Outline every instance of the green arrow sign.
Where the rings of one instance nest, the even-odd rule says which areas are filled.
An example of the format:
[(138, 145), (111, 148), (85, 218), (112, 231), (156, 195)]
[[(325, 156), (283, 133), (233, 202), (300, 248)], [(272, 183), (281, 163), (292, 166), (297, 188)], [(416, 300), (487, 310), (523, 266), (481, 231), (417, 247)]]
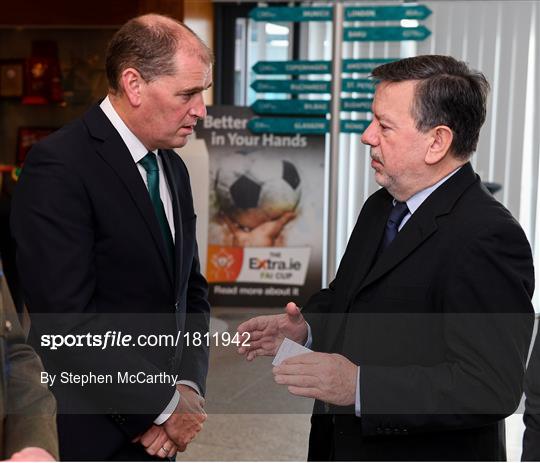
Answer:
[(293, 94), (308, 93), (330, 93), (330, 89), (331, 81), (299, 80), (257, 80), (252, 83), (251, 88), (259, 93), (289, 93)]
[[(388, 21), (406, 19), (424, 20), (433, 12), (424, 5), (404, 5), (402, 6), (385, 6), (351, 7), (345, 8), (345, 20), (350, 21)], [(333, 18), (333, 11), (331, 7), (259, 7), (251, 10), (250, 14), (251, 20), (260, 21), (296, 22), (309, 21), (331, 21)]]
[(294, 118), (253, 118), (248, 123), (248, 129), (254, 133), (282, 133), (319, 134), (323, 134), (329, 131), (329, 122), (327, 119), (319, 118), (306, 118), (302, 119)]
[[(313, 61), (302, 60), (298, 61), (259, 61), (252, 67), (253, 71), (258, 74), (273, 75), (281, 75), (288, 74), (292, 75), (309, 74), (330, 74), (332, 71), (330, 61)], [(361, 73), (370, 73), (376, 66), (390, 62), (395, 61), (400, 58), (394, 58), (382, 59), (376, 58), (374, 59), (347, 59), (343, 60), (343, 72), (350, 73), (356, 72)]]
[(376, 67), (383, 64), (394, 61), (398, 60), (400, 58), (394, 58), (382, 59), (377, 58), (373, 59), (343, 59), (343, 72), (348, 73), (369, 73)]
[(374, 93), (375, 89), (375, 86), (373, 81), (369, 79), (342, 79), (342, 91), (345, 92), (371, 93)]
[(331, 61), (305, 61), (259, 61), (252, 68), (255, 73), (260, 74), (292, 74), (296, 75), (301, 74), (327, 74), (331, 73)]
[(350, 21), (387, 21), (407, 19), (424, 20), (433, 12), (430, 9), (423, 5), (412, 6), (410, 5), (404, 5), (402, 6), (382, 6), (360, 7), (353, 7), (345, 8), (345, 20)]
[[(258, 93), (278, 93), (301, 94), (314, 93), (318, 94), (331, 92), (331, 81), (299, 80), (256, 80), (251, 84), (251, 88)], [(347, 92), (374, 93), (375, 86), (373, 81), (369, 79), (342, 79), (342, 91)]]
[[(330, 121), (322, 118), (305, 118), (301, 119), (295, 118), (253, 118), (248, 123), (248, 128), (251, 132), (256, 133), (303, 134), (327, 134), (330, 130)], [(363, 133), (370, 123), (368, 120), (342, 120), (340, 123), (340, 131), (346, 133)]]
[(426, 39), (432, 32), (424, 26), (409, 28), (394, 26), (388, 26), (386, 27), (368, 27), (346, 28), (344, 30), (344, 41), (405, 41), (407, 40), (418, 41)]
[[(255, 112), (259, 114), (308, 115), (324, 115), (330, 113), (331, 109), (329, 100), (257, 100), (251, 105), (251, 109)], [(341, 110), (352, 112), (371, 112), (372, 99), (366, 98), (346, 98), (341, 100)]]
[(371, 112), (371, 107), (373, 100), (370, 98), (345, 98), (341, 100), (341, 111), (364, 112)]
[(249, 14), (250, 18), (257, 21), (297, 22), (306, 21), (332, 21), (333, 12), (331, 7), (258, 7), (251, 10)]
[(357, 133), (362, 134), (367, 128), (371, 121), (361, 120), (342, 120), (340, 123), (340, 128), (342, 133)]
[(253, 111), (259, 114), (274, 114), (297, 115), (323, 115), (329, 112), (330, 108), (330, 102), (327, 100), (257, 100), (251, 107)]

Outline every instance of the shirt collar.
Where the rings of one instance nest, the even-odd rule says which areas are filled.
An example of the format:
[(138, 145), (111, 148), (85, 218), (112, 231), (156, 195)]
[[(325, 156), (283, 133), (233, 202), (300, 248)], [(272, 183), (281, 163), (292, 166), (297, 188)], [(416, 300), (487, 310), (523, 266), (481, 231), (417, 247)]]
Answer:
[[(411, 215), (415, 212), (428, 197), (440, 186), (445, 182), (452, 176), (462, 168), (460, 166), (435, 184), (424, 189), (416, 193), (407, 200), (406, 203)], [(393, 203), (395, 206), (396, 201), (394, 198)]]
[[(113, 126), (117, 131), (124, 142), (133, 158), (134, 162), (137, 163), (148, 153), (148, 151), (141, 141), (140, 141), (126, 125), (117, 112), (110, 101), (109, 96), (108, 96), (101, 102), (100, 107), (110, 121)], [(153, 153), (157, 155), (157, 149)]]

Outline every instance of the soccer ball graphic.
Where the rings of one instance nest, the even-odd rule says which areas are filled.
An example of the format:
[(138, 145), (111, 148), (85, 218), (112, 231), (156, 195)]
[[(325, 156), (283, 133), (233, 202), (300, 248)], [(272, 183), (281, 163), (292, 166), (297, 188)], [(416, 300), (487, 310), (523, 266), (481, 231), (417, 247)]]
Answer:
[(236, 223), (245, 228), (252, 229), (267, 221), (276, 219), (286, 212), (295, 211), (301, 196), (300, 177), (296, 167), (291, 161), (272, 158), (256, 157), (247, 157), (243, 155), (235, 155), (228, 159), (216, 174), (215, 189), (218, 202), (221, 210)]

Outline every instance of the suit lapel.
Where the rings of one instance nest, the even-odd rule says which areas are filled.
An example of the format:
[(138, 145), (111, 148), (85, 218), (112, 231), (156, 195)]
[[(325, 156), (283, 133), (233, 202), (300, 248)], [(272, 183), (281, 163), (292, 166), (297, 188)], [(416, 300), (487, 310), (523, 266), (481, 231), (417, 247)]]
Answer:
[(135, 204), (143, 218), (152, 236), (155, 245), (158, 249), (172, 282), (173, 278), (171, 266), (169, 265), (164, 241), (150, 197), (135, 163), (126, 146), (117, 132), (99, 107), (95, 106), (89, 112), (85, 114), (84, 119), (91, 135), (102, 141), (97, 147), (97, 152), (102, 158), (116, 173), (130, 194)]
[(175, 295), (177, 295), (180, 289), (178, 286), (182, 278), (182, 254), (183, 232), (181, 207), (179, 195), (178, 191), (178, 187), (172, 166), (170, 156), (175, 156), (177, 155), (169, 150), (160, 150), (160, 154), (163, 164), (172, 199), (175, 234), (174, 259), (174, 279)]
[[(347, 285), (348, 289), (347, 299), (351, 297), (353, 293), (357, 290), (362, 282), (366, 277), (372, 267), (385, 227), (392, 205), (392, 198), (388, 193), (380, 201), (380, 205), (376, 207), (380, 212), (376, 215), (372, 216), (368, 224), (362, 226), (358, 239), (354, 240), (351, 239), (351, 243), (358, 243), (357, 247), (352, 249), (351, 253), (354, 258), (353, 266), (346, 265), (348, 269), (355, 269), (351, 272), (350, 283)], [(365, 229), (368, 233), (362, 233)]]
[[(384, 251), (366, 276), (356, 288), (353, 294), (353, 298), (362, 290), (390, 271), (437, 231), (437, 218), (449, 213), (458, 199), (469, 186), (479, 180), (472, 169), (471, 164), (467, 163), (456, 173), (445, 182), (430, 195), (408, 221), (388, 248)], [(384, 228), (373, 230), (380, 241)], [(385, 223), (387, 218), (387, 213), (383, 222)]]

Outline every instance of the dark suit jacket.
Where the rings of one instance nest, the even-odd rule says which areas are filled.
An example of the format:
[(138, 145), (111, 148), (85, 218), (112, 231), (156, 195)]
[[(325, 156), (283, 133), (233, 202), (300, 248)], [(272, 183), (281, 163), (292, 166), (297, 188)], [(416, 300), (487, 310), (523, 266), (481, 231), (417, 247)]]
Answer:
[(496, 460), (505, 458), (502, 418), (512, 413), (519, 404), (524, 367), (533, 321), (531, 299), (534, 283), (531, 250), (523, 231), (507, 210), (486, 191), (467, 163), (428, 197), (405, 225), (390, 246), (378, 257), (377, 252), (393, 199), (383, 188), (372, 195), (362, 209), (336, 276), (330, 287), (313, 296), (303, 311), (313, 330), (314, 350), (341, 353), (360, 367), (361, 418), (354, 417), (354, 408), (326, 407), (319, 402), (315, 403), (309, 458), (317, 460)]
[[(32, 317), (31, 339), (40, 347), (40, 335), (54, 333), (68, 334), (103, 333), (111, 330), (141, 334), (205, 333), (208, 329), (209, 315), (206, 280), (200, 275), (195, 230), (195, 217), (187, 168), (174, 151), (162, 151), (161, 154), (173, 201), (175, 233), (174, 267), (167, 257), (165, 245), (148, 192), (133, 159), (121, 138), (99, 107), (95, 106), (83, 116), (36, 145), (29, 154), (13, 199), (12, 228), (17, 245), (17, 260), (27, 304)], [(208, 349), (204, 345), (197, 347), (180, 342), (176, 347), (96, 349), (76, 347), (56, 350), (40, 349), (46, 368), (60, 372), (113, 374), (115, 384), (108, 386), (57, 385), (53, 390), (58, 400), (60, 445), (62, 459), (108, 459), (131, 439), (147, 429), (168, 404), (175, 390), (169, 384), (116, 384), (116, 371), (154, 375), (162, 372), (179, 374), (181, 379), (194, 381), (204, 393), (208, 362)]]
[(527, 369), (525, 381), (525, 393), (526, 397), (524, 419), (526, 427), (523, 440), (523, 448), (522, 461), (540, 461), (540, 337), (537, 333), (533, 349)]

